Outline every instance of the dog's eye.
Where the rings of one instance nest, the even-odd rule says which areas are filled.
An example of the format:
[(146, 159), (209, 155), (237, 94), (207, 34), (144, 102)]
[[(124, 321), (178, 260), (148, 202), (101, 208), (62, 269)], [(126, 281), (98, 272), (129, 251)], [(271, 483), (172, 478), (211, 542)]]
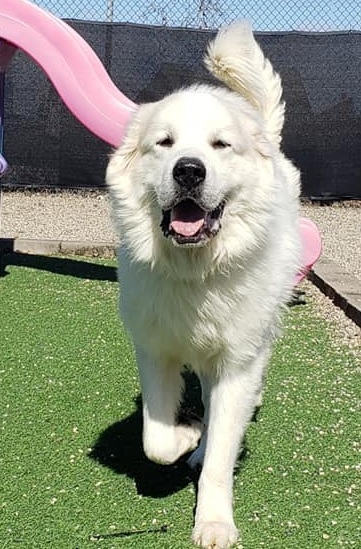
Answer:
[(212, 141), (211, 145), (213, 149), (223, 149), (231, 146), (229, 143), (221, 139), (217, 139), (213, 141)]
[(157, 142), (156, 144), (162, 147), (166, 147), (171, 148), (174, 143), (174, 141), (172, 137), (168, 136), (158, 141)]

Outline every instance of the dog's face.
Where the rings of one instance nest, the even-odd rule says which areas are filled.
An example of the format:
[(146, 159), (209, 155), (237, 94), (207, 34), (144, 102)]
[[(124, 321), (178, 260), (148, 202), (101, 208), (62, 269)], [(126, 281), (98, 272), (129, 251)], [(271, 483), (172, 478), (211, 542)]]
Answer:
[(178, 246), (194, 247), (205, 246), (222, 230), (223, 217), (232, 212), (235, 202), (247, 201), (258, 187), (258, 171), (255, 166), (270, 155), (269, 146), (264, 138), (255, 112), (246, 102), (223, 89), (191, 88), (171, 95), (159, 102), (140, 107), (125, 143), (119, 152), (126, 166), (125, 170), (130, 177), (133, 192), (142, 197), (142, 204), (147, 202), (151, 205), (150, 210), (162, 238), (170, 239)]
[(140, 148), (144, 150), (143, 163), (146, 171), (154, 175), (149, 181), (149, 185), (153, 190), (162, 212), (161, 228), (165, 237), (170, 237), (175, 244), (197, 246), (205, 244), (219, 232), (225, 206), (236, 183), (231, 175), (236, 168), (236, 158), (250, 147), (249, 136), (245, 130), (242, 134), (238, 130), (229, 110), (214, 97), (207, 93), (184, 92), (167, 98), (156, 107), (156, 111), (146, 125)]

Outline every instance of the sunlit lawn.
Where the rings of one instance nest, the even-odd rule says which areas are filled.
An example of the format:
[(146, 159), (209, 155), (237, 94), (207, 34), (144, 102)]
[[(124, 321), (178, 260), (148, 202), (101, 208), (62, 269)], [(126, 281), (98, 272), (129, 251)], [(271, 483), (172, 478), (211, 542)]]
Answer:
[[(0, 279), (0, 391), (1, 431), (0, 546), (8, 548), (156, 548), (189, 549), (195, 497), (193, 480), (184, 463), (162, 468), (147, 461), (141, 450), (141, 416), (139, 408), (139, 388), (132, 347), (117, 317), (117, 287), (114, 262), (84, 259), (48, 258), (15, 255), (2, 257), (3, 275)], [(306, 305), (292, 308), (285, 319), (286, 329), (274, 352), (263, 408), (248, 430), (245, 449), (236, 473), (235, 490), (235, 516), (243, 537), (238, 546), (247, 549), (314, 549), (320, 547), (360, 547), (361, 496), (360, 491), (360, 363), (345, 348), (332, 344), (332, 334), (323, 322), (316, 318), (314, 305), (308, 297)]]

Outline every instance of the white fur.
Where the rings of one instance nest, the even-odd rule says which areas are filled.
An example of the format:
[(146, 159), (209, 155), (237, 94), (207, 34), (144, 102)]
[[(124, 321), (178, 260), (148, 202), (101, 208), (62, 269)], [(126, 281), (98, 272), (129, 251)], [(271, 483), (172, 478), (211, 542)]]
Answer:
[[(299, 173), (283, 155), (279, 148), (284, 108), (282, 103), (280, 79), (262, 53), (247, 25), (242, 22), (221, 31), (208, 50), (207, 67), (233, 90), (199, 85), (175, 93), (158, 102), (140, 106), (130, 126), (124, 143), (111, 158), (107, 173), (120, 240), (119, 273), (121, 284), (121, 313), (135, 343), (142, 390), (144, 423), (143, 434), (144, 449), (149, 458), (160, 463), (171, 463), (184, 453), (195, 450), (189, 460), (190, 466), (202, 465), (193, 537), (194, 542), (202, 547), (226, 548), (239, 537), (232, 515), (232, 484), (233, 470), (241, 442), (255, 406), (259, 402), (271, 344), (277, 329), (281, 309), (290, 297), (294, 275), (299, 265), (299, 247), (297, 226), (299, 183)], [(220, 232), (203, 245), (178, 246), (159, 229), (163, 211), (174, 202), (175, 188), (172, 172), (175, 162), (184, 155), (201, 159), (208, 170), (201, 198), (208, 209), (213, 209), (226, 197)], [(183, 388), (180, 372), (184, 364), (189, 364), (200, 378), (205, 411), (203, 436), (200, 424), (178, 425), (176, 419)], [(228, 141), (231, 147), (216, 148), (211, 145), (216, 138)], [(160, 143), (170, 134), (174, 145), (166, 147)]]

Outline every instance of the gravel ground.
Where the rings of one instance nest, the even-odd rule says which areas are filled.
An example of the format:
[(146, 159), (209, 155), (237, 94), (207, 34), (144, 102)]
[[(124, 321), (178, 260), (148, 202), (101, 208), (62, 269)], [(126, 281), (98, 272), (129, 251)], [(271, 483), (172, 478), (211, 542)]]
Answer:
[[(117, 239), (112, 224), (108, 195), (100, 192), (53, 192), (7, 191), (2, 194), (0, 209), (0, 237), (94, 242), (103, 241), (115, 243)], [(302, 204), (301, 214), (310, 218), (318, 224), (322, 235), (324, 255), (335, 261), (349, 272), (361, 280), (361, 200), (324, 206), (308, 203)], [(351, 321), (326, 297), (307, 281), (304, 286), (308, 295), (317, 303), (319, 314), (330, 322), (335, 329), (339, 340), (347, 344), (353, 352), (360, 354), (361, 344), (361, 330)]]
[[(116, 242), (116, 236), (112, 225), (108, 197), (105, 193), (93, 192), (53, 192), (7, 191), (3, 193), (0, 215), (0, 236), (12, 238), (16, 237), (21, 238), (60, 240), (77, 240), (89, 242), (103, 241)], [(309, 203), (302, 204), (301, 213), (317, 223), (322, 234), (324, 255), (344, 267), (348, 272), (361, 279), (361, 201), (337, 203), (330, 206), (321, 206)]]
[(116, 236), (112, 226), (109, 203), (107, 194), (95, 192), (58, 192), (4, 191), (2, 197), (2, 201), (0, 213), (0, 236), (11, 238), (26, 238), (46, 240), (58, 240), (94, 242), (99, 241), (116, 242)]

